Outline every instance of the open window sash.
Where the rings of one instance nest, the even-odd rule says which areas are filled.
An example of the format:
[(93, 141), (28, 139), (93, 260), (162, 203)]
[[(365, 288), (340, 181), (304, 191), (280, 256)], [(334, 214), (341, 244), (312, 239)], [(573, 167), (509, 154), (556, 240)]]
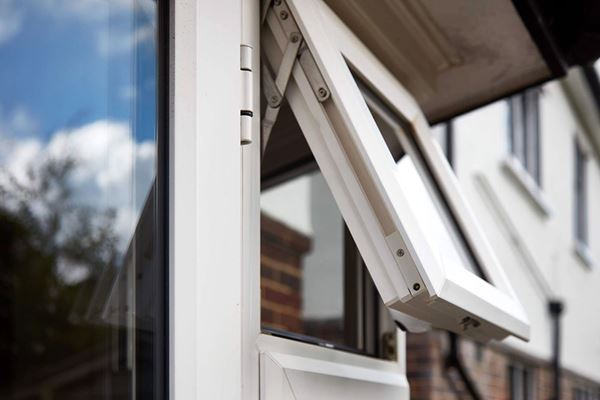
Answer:
[[(401, 314), (480, 340), (501, 339), (511, 334), (524, 339), (529, 337), (529, 322), (507, 278), (462, 195), (455, 177), (442, 153), (434, 143), (426, 121), (415, 100), (323, 2), (311, 0), (289, 0), (275, 3), (266, 12), (261, 44), (270, 68), (274, 72), (280, 68), (291, 37), (297, 38), (298, 28), (303, 43), (312, 58), (312, 63), (295, 61), (285, 95), (291, 107), (384, 302), (401, 323)], [(315, 82), (323, 82), (323, 88), (316, 87)], [(390, 134), (395, 144), (388, 144)]]

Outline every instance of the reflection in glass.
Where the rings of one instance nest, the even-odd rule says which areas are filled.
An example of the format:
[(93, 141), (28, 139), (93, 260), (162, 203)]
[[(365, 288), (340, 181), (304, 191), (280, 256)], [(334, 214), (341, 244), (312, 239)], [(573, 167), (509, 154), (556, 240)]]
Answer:
[(163, 398), (161, 279), (163, 269), (158, 256), (155, 180), (156, 171), (156, 4), (154, 0), (56, 1), (9, 2), (0, 9), (0, 24), (12, 20), (11, 30), (0, 30), (0, 147), (0, 345), (0, 399), (132, 398), (134, 394), (144, 398)]
[[(427, 228), (427, 238), (440, 266), (447, 270), (455, 268), (464, 268), (481, 277), (483, 276), (462, 240), (448, 208), (441, 200), (441, 196), (432, 179), (428, 174), (423, 163), (419, 158), (413, 144), (409, 141), (408, 133), (404, 132), (401, 123), (386, 106), (363, 88), (371, 113), (396, 164), (395, 174), (398, 182), (402, 185), (403, 193), (411, 210), (422, 226)], [(404, 143), (401, 143), (400, 136), (405, 138)]]
[(395, 327), (378, 294), (327, 184), (316, 163), (300, 128), (288, 104), (284, 100), (261, 162), (261, 320), (263, 332), (330, 347), (382, 357), (395, 357), (383, 343), (385, 334), (391, 337), (395, 334)]
[(321, 174), (314, 172), (299, 177), (266, 191), (261, 195), (262, 223), (262, 246), (263, 320), (267, 326), (276, 329), (287, 330), (320, 338), (336, 343), (344, 343), (343, 329), (344, 321), (344, 225), (336, 204)]

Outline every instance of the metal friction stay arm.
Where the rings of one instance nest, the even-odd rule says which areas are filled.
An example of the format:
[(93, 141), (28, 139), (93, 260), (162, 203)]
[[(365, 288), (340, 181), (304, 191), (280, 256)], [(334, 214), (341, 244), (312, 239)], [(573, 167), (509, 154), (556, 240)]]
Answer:
[[(262, 152), (264, 153), (273, 127), (276, 121), (294, 65), (299, 62), (307, 76), (314, 93), (320, 102), (324, 101), (330, 96), (330, 92), (325, 83), (309, 50), (304, 43), (299, 29), (286, 3), (281, 0), (266, 0), (262, 15), (262, 25), (261, 40), (273, 39), (283, 53), (278, 64), (268, 62), (278, 57), (263, 57), (261, 64), (262, 77), (261, 77), (263, 92), (267, 103), (261, 125)], [(263, 50), (274, 46), (263, 46)]]

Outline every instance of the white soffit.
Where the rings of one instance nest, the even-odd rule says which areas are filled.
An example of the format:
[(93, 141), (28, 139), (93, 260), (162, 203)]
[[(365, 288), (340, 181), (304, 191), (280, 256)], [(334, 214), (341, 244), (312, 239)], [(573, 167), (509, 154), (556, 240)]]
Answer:
[(549, 78), (550, 71), (510, 0), (485, 1), (473, 0), (440, 1), (436, 0), (385, 0), (375, 1), (353, 0), (324, 0), (382, 62), (414, 95), (430, 123), (442, 120), (492, 101), (518, 89)]

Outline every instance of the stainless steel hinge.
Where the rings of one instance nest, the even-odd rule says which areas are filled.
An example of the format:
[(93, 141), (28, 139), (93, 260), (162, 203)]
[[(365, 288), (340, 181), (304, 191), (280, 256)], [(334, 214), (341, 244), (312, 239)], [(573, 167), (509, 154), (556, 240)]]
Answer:
[(330, 97), (330, 92), (309, 49), (304, 41), (299, 28), (286, 2), (281, 0), (266, 0), (262, 14), (263, 24), (263, 30), (270, 30), (276, 42), (281, 44), (283, 54), (278, 65), (270, 65), (266, 60), (261, 65), (263, 94), (266, 100), (266, 109), (261, 122), (261, 132), (262, 148), (264, 152), (273, 127), (276, 121), (283, 98), (294, 67), (298, 62), (306, 75), (315, 95), (321, 103)]
[(252, 143), (252, 122), (254, 114), (254, 105), (253, 99), (254, 95), (253, 84), (253, 48), (247, 45), (240, 45), (240, 66), (242, 90), (241, 96), (240, 119), (240, 141), (242, 145), (246, 145)]

